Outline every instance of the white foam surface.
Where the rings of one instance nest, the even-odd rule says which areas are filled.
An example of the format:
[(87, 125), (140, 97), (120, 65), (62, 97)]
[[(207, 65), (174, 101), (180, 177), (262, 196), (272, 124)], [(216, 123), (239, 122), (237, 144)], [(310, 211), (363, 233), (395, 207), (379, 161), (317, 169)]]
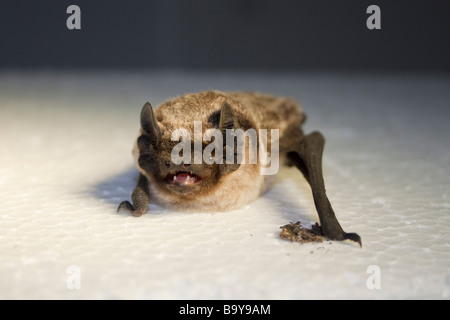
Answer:
[[(2, 72), (0, 80), (0, 299), (273, 299), (369, 299), (450, 298), (450, 82), (448, 76), (417, 75), (259, 74), (156, 72), (61, 73), (53, 72), (18, 73)], [(308, 186), (296, 169), (283, 169), (269, 192), (245, 208), (225, 213), (182, 213), (151, 205), (148, 214), (140, 218), (115, 213), (118, 202), (129, 199), (137, 177), (130, 152), (138, 129), (140, 109), (147, 100), (156, 106), (169, 97), (208, 89), (231, 90), (255, 90), (296, 97), (308, 115), (305, 131), (321, 130), (327, 139), (324, 156), (324, 173), (329, 198), (345, 231), (359, 233), (363, 241), (362, 249), (350, 242), (290, 243), (279, 238), (279, 227), (293, 220), (308, 225), (318, 221)], [(374, 275), (370, 266), (379, 271), (379, 287), (373, 289)]]

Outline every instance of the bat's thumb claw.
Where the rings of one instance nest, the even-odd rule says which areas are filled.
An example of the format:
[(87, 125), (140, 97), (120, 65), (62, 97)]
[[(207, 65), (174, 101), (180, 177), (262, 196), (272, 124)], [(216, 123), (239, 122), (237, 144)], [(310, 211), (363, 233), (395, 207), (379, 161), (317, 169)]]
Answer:
[(354, 233), (344, 233), (344, 239), (345, 239), (351, 240), (357, 242), (360, 246), (362, 249), (362, 245), (361, 238), (358, 234)]
[(125, 210), (135, 217), (139, 217), (146, 213), (141, 210), (135, 209), (133, 205), (128, 201), (124, 201), (120, 203), (117, 209), (118, 214), (121, 210)]
[(122, 201), (119, 205), (117, 209), (117, 213), (119, 213), (121, 210), (125, 210), (129, 212), (133, 212), (134, 210), (134, 208), (132, 204), (128, 201)]

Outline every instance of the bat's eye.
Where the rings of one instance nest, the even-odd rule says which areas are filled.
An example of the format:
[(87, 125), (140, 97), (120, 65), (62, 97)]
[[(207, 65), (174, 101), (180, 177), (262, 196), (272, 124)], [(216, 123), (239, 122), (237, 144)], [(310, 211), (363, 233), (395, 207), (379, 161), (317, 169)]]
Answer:
[(208, 164), (212, 164), (214, 162), (215, 158), (215, 150), (212, 150), (212, 151), (209, 157), (208, 158)]
[(165, 161), (164, 163), (166, 167), (166, 168), (170, 168), (171, 167), (171, 163), (169, 161)]

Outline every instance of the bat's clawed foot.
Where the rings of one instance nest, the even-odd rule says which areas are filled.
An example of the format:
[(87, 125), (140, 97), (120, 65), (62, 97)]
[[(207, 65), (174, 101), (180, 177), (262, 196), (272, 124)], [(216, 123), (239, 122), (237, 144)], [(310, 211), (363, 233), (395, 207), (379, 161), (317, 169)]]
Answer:
[(119, 205), (117, 209), (118, 214), (121, 210), (125, 210), (135, 217), (139, 217), (143, 215), (145, 213), (141, 211), (135, 209), (132, 204), (128, 201), (122, 201)]

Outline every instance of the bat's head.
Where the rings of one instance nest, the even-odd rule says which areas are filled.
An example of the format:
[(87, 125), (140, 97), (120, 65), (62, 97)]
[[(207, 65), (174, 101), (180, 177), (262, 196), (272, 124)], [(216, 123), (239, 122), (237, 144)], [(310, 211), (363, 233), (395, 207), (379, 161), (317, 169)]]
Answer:
[[(215, 188), (221, 178), (240, 168), (238, 163), (228, 164), (224, 160), (222, 164), (212, 159), (215, 155), (216, 148), (209, 153), (208, 159), (205, 159), (205, 149), (208, 145), (203, 140), (201, 144), (202, 152), (201, 159), (207, 161), (194, 161), (195, 154), (194, 139), (193, 135), (191, 141), (184, 141), (185, 146), (191, 151), (190, 156), (182, 161), (173, 161), (174, 150), (180, 146), (180, 142), (171, 140), (172, 132), (164, 132), (167, 128), (163, 126), (159, 126), (150, 103), (147, 102), (142, 109), (140, 118), (141, 126), (141, 132), (137, 140), (135, 155), (139, 168), (144, 175), (151, 178), (150, 183), (162, 193), (176, 195), (194, 197), (201, 194), (206, 194)], [(219, 113), (217, 113), (216, 125), (222, 138), (226, 129), (233, 129), (238, 123), (235, 115), (229, 104), (224, 103)], [(220, 145), (224, 152), (220, 152), (225, 158), (227, 145)], [(174, 152), (179, 155), (179, 151)], [(183, 152), (187, 152), (183, 148)]]

